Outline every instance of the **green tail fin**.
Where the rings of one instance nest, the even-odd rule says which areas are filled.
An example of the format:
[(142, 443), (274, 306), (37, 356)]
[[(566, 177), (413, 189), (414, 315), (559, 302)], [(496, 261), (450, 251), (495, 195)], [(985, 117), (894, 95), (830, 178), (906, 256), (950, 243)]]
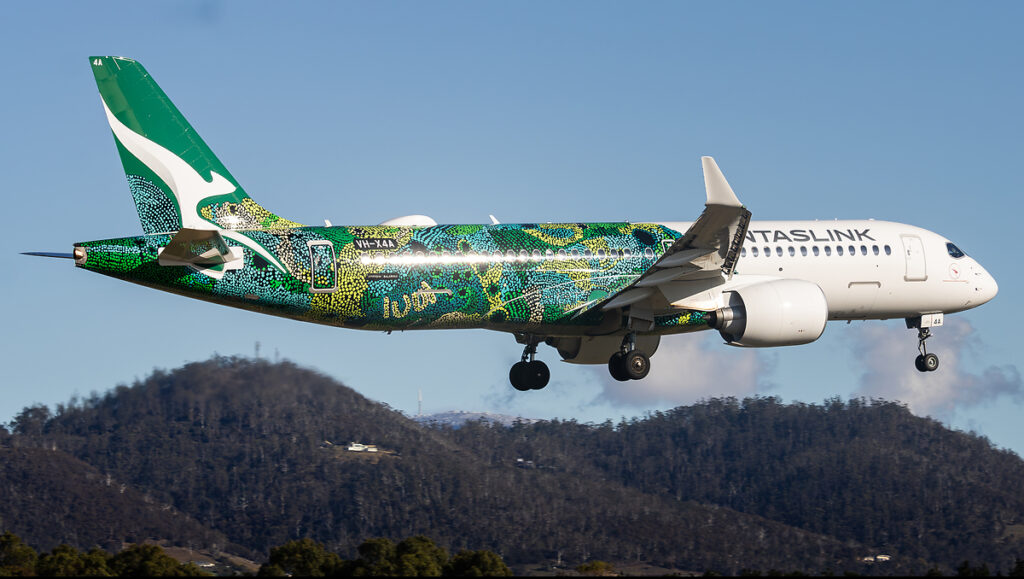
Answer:
[(263, 208), (249, 197), (140, 63), (124, 57), (92, 56), (90, 61), (109, 122), (144, 231), (148, 233), (171, 232), (182, 228), (201, 229), (264, 229), (296, 227), (301, 225), (283, 219)]

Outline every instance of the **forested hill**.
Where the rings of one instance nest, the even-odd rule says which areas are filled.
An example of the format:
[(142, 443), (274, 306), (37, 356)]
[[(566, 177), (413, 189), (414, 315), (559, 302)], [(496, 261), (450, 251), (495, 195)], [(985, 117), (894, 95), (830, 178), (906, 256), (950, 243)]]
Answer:
[(0, 447), (0, 531), (15, 530), (24, 539), (40, 549), (51, 549), (62, 543), (95, 546), (116, 552), (125, 543), (141, 542), (152, 537), (165, 538), (174, 543), (249, 554), (245, 548), (229, 544), (224, 535), (206, 528), (190, 517), (122, 482), (56, 449)]
[(951, 568), (963, 560), (982, 561), (1009, 570), (1016, 557), (1024, 558), (1024, 462), (1013, 452), (996, 449), (983, 437), (952, 431), (933, 420), (914, 416), (901, 404), (879, 400), (828, 401), (822, 405), (782, 404), (775, 398), (744, 399), (717, 399), (617, 424), (607, 423), (597, 426), (552, 422), (518, 424), (507, 430), (476, 423), (450, 432), (454, 439), (495, 463), (513, 454), (547, 467), (606, 479), (651, 494), (724, 506), (839, 539), (875, 547), (880, 553), (937, 562)]
[[(256, 554), (295, 538), (312, 537), (347, 557), (367, 537), (427, 535), (448, 549), (491, 549), (511, 563), (559, 559), (573, 565), (592, 559), (644, 561), (672, 568), (736, 573), (744, 568), (821, 571), (922, 572), (937, 564), (949, 571), (966, 559), (1007, 571), (1024, 552), (1024, 463), (1013, 453), (996, 450), (983, 438), (947, 430), (934, 421), (914, 417), (900, 405), (878, 401), (828, 402), (823, 405), (782, 405), (776, 399), (716, 400), (618, 424), (583, 425), (572, 422), (519, 423), (509, 427), (473, 422), (457, 430), (424, 427), (322, 375), (287, 363), (219, 357), (168, 372), (158, 371), (140, 383), (62, 406), (52, 413), (43, 407), (26, 408), (12, 423), (5, 458), (30, 449), (56, 448), (171, 508)], [(2, 529), (25, 535), (24, 520), (9, 515), (18, 505), (0, 505)], [(352, 441), (376, 445), (383, 451), (372, 455), (343, 450)], [(883, 552), (892, 560), (866, 568), (861, 559)], [(51, 485), (54, 479), (36, 472), (22, 484)], [(210, 542), (214, 536), (181, 539), (169, 530), (157, 538)], [(66, 526), (81, 524), (68, 516)]]

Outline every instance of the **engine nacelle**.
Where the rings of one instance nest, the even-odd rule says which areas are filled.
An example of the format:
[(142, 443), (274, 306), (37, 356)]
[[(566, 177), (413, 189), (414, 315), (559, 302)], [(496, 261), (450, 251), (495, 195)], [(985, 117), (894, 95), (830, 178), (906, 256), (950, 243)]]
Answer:
[[(549, 338), (546, 343), (556, 348), (564, 360), (570, 363), (581, 364), (606, 364), (613, 354), (620, 351), (623, 336), (619, 335), (593, 336)], [(656, 351), (660, 342), (660, 335), (637, 335), (635, 341), (636, 349), (651, 357)]]
[(758, 283), (727, 292), (728, 305), (716, 311), (711, 324), (730, 345), (749, 347), (768, 347), (807, 344), (818, 339), (824, 331), (828, 316), (828, 308), (826, 299), (819, 285), (803, 280), (786, 279)]

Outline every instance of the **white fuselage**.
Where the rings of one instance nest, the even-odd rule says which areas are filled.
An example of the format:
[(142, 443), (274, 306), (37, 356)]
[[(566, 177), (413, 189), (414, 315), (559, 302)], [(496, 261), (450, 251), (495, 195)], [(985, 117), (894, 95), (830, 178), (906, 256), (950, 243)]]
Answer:
[[(900, 318), (932, 313), (952, 313), (976, 307), (992, 299), (998, 291), (997, 283), (987, 271), (971, 257), (964, 255), (947, 239), (933, 232), (909, 225), (875, 220), (837, 220), (833, 221), (751, 221), (733, 279), (726, 286), (736, 288), (770, 278), (800, 279), (815, 283), (822, 289), (827, 301), (830, 320)], [(678, 231), (687, 231), (689, 223), (663, 223)], [(685, 305), (686, 299), (676, 305)]]

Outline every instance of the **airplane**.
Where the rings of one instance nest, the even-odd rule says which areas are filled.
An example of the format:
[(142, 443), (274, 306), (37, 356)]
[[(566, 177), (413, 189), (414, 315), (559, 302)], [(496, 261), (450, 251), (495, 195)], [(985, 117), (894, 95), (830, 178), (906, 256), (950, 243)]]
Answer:
[(536, 357), (539, 344), (553, 346), (566, 363), (607, 365), (611, 376), (620, 381), (644, 379), (663, 335), (716, 329), (728, 346), (769, 347), (808, 344), (820, 338), (828, 320), (905, 319), (908, 328), (918, 330), (917, 370), (936, 371), (940, 358), (926, 349), (926, 341), (947, 314), (971, 309), (992, 300), (999, 288), (990, 273), (945, 237), (911, 225), (873, 220), (797, 221), (753, 221), (712, 157), (702, 157), (707, 202), (694, 222), (501, 223), (492, 216), (490, 224), (439, 224), (423, 214), (397, 217), (376, 225), (308, 226), (277, 216), (250, 198), (139, 62), (125, 57), (97, 56), (89, 58), (144, 234), (74, 244), (71, 254), (35, 252), (29, 254), (73, 259), (77, 267), (164, 291), (247, 310), (338, 327), (377, 331), (480, 328), (510, 333), (524, 349), (508, 373), (512, 386), (522, 392), (546, 387), (551, 371)]

